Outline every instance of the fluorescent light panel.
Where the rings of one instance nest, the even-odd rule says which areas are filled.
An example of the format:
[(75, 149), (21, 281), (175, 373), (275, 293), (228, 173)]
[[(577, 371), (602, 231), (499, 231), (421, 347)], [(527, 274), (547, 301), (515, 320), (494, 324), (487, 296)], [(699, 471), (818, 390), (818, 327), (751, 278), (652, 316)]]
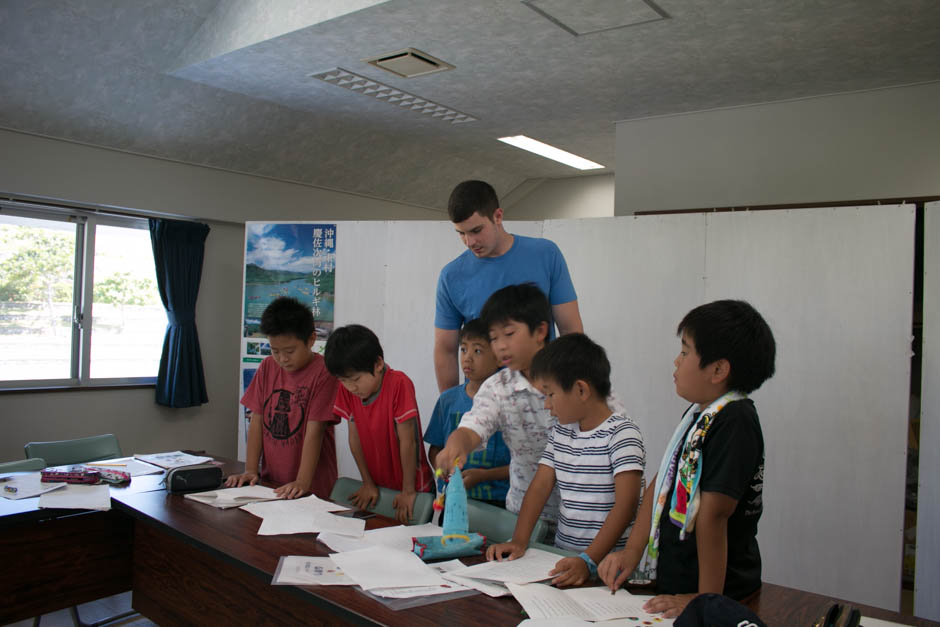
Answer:
[(605, 166), (591, 161), (526, 136), (522, 135), (502, 137), (498, 140), (516, 147), (562, 163), (580, 170), (587, 170), (604, 168)]

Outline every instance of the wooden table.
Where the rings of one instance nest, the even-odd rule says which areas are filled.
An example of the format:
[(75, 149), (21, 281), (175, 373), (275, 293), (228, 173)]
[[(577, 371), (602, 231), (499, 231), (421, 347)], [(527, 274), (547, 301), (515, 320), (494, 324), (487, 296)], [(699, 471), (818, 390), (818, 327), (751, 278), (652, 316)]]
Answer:
[[(126, 516), (113, 511), (93, 512), (76, 510), (38, 509), (39, 496), (25, 499), (11, 500), (0, 498), (0, 555), (4, 564), (0, 571), (0, 625), (16, 621), (131, 590), (133, 521)], [(136, 477), (127, 486), (111, 486), (111, 495), (139, 493), (161, 489), (162, 474)]]
[[(133, 588), (133, 607), (162, 626), (201, 624), (303, 624), (308, 625), (375, 624), (419, 626), (428, 625), (515, 625), (523, 618), (520, 606), (511, 598), (492, 599), (481, 594), (396, 612), (352, 587), (305, 587), (269, 585), (281, 555), (327, 555), (330, 549), (316, 541), (315, 534), (257, 536), (260, 519), (239, 509), (220, 510), (161, 490), (146, 490), (143, 480), (136, 489), (112, 490), (112, 512), (79, 513), (36, 509), (37, 499), (0, 503), (0, 545), (6, 568), (0, 578), (0, 623), (10, 622)], [(835, 599), (767, 583), (760, 591), (744, 602), (770, 626), (808, 626)], [(864, 615), (914, 625), (938, 625), (874, 608), (862, 607)], [(366, 521), (369, 528), (395, 523), (377, 516)], [(225, 469), (231, 472), (239, 469), (234, 462)]]

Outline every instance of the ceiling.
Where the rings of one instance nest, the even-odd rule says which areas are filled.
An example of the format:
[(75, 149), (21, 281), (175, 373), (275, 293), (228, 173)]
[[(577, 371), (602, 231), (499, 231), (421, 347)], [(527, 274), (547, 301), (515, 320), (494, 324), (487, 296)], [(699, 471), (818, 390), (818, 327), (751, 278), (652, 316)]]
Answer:
[[(489, 180), (504, 195), (528, 180), (582, 175), (578, 171), (497, 142), (499, 136), (525, 134), (605, 165), (607, 173), (615, 170), (614, 122), (627, 119), (940, 80), (940, 3), (935, 0), (584, 0), (321, 0), (1, 0), (0, 13), (0, 127), (190, 163), (282, 179), (441, 209), (454, 183), (470, 178)], [(311, 74), (339, 67), (468, 115), (476, 121), (454, 124), (311, 78)], [(456, 66), (453, 70), (405, 80), (366, 63), (362, 59), (412, 46)]]

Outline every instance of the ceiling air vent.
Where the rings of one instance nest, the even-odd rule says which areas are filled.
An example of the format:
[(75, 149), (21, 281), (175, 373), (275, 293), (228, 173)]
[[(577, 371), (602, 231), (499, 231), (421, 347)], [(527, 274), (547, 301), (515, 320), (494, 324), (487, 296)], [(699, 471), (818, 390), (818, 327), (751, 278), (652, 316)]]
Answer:
[(434, 57), (428, 54), (413, 48), (405, 49), (371, 58), (363, 59), (363, 61), (401, 77), (410, 78), (453, 69), (455, 66)]

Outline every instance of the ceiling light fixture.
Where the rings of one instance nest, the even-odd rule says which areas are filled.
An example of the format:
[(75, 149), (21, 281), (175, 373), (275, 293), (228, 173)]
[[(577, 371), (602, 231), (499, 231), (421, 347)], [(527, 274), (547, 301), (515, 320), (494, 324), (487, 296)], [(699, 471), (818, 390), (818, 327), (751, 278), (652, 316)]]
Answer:
[(400, 107), (405, 108), (430, 117), (455, 124), (477, 121), (476, 118), (453, 109), (340, 68), (335, 68), (330, 70), (312, 74), (311, 77)]
[(523, 135), (497, 138), (501, 141), (519, 148), (559, 162), (574, 168), (581, 170), (587, 170), (604, 168), (604, 166), (560, 149)]

